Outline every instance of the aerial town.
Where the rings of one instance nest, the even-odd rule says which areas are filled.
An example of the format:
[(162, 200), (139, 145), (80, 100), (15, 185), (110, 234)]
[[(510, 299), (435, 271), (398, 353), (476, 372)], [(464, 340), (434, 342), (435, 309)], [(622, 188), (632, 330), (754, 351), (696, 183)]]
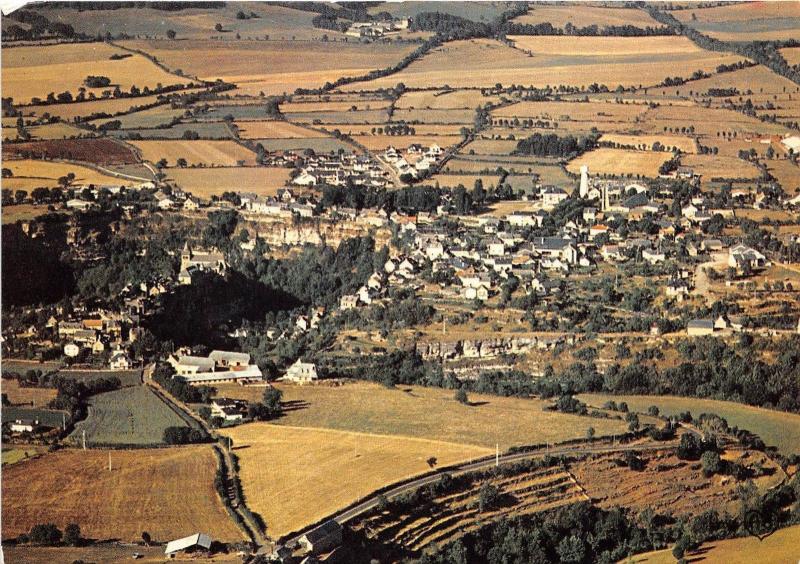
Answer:
[(795, 563), (800, 555), (800, 3), (712, 1), (688, 2), (42, 2), (2, 11), (2, 432), (2, 559), (11, 563), (65, 562), (382, 563), (455, 564), (529, 562)]

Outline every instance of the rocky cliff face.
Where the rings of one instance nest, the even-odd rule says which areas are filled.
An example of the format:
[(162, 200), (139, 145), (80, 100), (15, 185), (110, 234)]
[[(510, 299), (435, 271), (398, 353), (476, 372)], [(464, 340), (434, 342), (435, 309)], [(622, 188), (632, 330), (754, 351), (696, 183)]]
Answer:
[(479, 339), (468, 339), (438, 342), (417, 342), (416, 347), (417, 353), (424, 359), (439, 359), (452, 360), (466, 358), (490, 358), (508, 354), (521, 354), (536, 349), (545, 350), (550, 349), (560, 344), (571, 344), (575, 341), (573, 336), (541, 337), (506, 337)]
[(252, 235), (257, 231), (259, 236), (269, 244), (274, 246), (287, 245), (291, 246), (308, 244), (317, 245), (324, 243), (336, 248), (342, 240), (371, 234), (375, 239), (377, 248), (387, 243), (391, 240), (391, 232), (385, 228), (372, 228), (351, 222), (334, 222), (322, 221), (293, 224), (291, 220), (285, 221), (249, 221), (247, 226)]

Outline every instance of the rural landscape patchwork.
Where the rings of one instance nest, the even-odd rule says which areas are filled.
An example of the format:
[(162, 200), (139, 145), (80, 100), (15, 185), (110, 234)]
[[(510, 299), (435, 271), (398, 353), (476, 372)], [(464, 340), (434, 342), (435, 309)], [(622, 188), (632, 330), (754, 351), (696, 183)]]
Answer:
[(800, 554), (800, 2), (672, 1), (553, 2), (339, 1), (49, 1), (2, 9), (2, 62), (2, 471), (2, 561), (12, 564), (146, 562), (409, 564), (644, 563), (796, 564)]

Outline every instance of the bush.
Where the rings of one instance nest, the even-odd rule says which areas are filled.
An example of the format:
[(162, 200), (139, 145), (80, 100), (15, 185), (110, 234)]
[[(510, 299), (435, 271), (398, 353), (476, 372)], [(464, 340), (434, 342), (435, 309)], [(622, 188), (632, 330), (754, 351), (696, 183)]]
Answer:
[(62, 532), (57, 528), (55, 524), (50, 523), (46, 524), (37, 524), (32, 527), (28, 536), (30, 542), (35, 544), (52, 545), (58, 544), (62, 537)]

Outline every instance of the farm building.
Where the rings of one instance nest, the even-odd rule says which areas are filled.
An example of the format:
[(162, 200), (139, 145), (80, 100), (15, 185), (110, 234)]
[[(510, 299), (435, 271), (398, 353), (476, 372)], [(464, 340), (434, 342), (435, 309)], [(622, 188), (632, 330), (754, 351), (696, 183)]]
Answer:
[(288, 369), (284, 379), (289, 381), (301, 383), (311, 382), (317, 380), (318, 378), (316, 367), (313, 363), (305, 363), (298, 360)]
[(188, 383), (217, 383), (256, 380), (261, 380), (263, 376), (258, 366), (249, 364), (250, 358), (249, 354), (224, 351), (214, 351), (207, 357), (203, 357), (187, 355), (171, 355), (167, 360), (173, 367), (178, 375), (182, 376)]
[(713, 334), (714, 330), (714, 321), (709, 319), (692, 319), (687, 325), (687, 334), (690, 336), (704, 336)]
[(212, 541), (209, 535), (202, 533), (198, 533), (186, 537), (168, 542), (165, 549), (165, 555), (172, 555), (182, 551), (193, 552), (200, 550), (210, 551)]
[(342, 528), (340, 524), (333, 520), (329, 520), (302, 536), (299, 541), (301, 546), (313, 554), (319, 554), (327, 552), (339, 546), (342, 542)]

